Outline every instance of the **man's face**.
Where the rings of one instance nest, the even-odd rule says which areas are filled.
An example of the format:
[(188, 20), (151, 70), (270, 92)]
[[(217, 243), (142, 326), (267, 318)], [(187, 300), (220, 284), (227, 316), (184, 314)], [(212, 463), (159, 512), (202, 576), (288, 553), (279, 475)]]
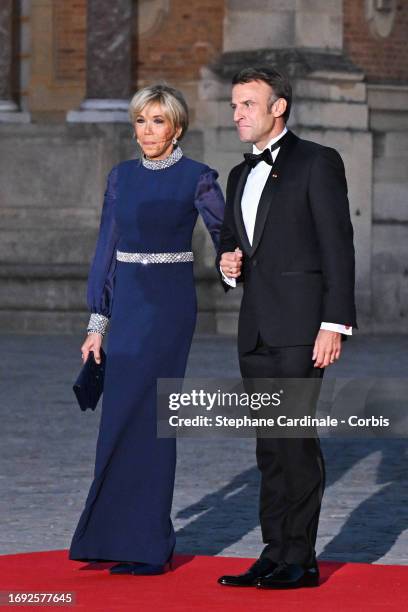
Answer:
[(262, 81), (254, 81), (247, 83), (233, 85), (231, 106), (234, 112), (234, 121), (237, 127), (240, 140), (244, 142), (257, 143), (266, 140), (274, 128), (276, 121), (274, 114), (271, 110), (271, 101), (274, 97), (272, 88), (266, 83)]

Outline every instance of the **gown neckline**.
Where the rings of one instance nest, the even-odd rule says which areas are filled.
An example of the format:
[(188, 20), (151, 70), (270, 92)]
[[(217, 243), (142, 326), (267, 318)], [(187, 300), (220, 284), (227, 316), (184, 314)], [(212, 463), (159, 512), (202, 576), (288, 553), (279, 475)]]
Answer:
[(143, 155), (141, 159), (141, 162), (144, 167), (150, 170), (156, 170), (154, 171), (165, 169), (172, 166), (176, 163), (183, 157), (183, 153), (179, 145), (173, 149), (171, 154), (167, 158), (160, 160), (154, 160), (148, 159)]

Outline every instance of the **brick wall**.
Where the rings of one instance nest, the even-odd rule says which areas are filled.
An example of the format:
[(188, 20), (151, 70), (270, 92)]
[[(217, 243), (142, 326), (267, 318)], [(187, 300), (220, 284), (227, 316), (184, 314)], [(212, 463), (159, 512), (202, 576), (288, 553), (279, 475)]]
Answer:
[[(222, 49), (223, 35), (224, 0), (170, 0), (169, 12), (162, 21), (161, 25), (148, 34), (140, 35), (138, 28), (137, 5), (135, 1), (134, 29), (132, 49), (133, 88), (160, 80), (164, 80), (182, 88), (190, 104), (194, 107), (195, 93), (195, 84), (198, 80), (200, 68), (215, 59)], [(64, 0), (53, 5), (53, 34), (54, 48), (51, 60), (53, 64), (53, 77), (56, 83), (72, 84), (83, 89), (85, 95), (86, 59), (86, 0)]]
[[(133, 52), (133, 88), (162, 79), (181, 87), (185, 85), (190, 102), (194, 104), (194, 83), (198, 81), (200, 68), (215, 59), (222, 49), (223, 39), (223, 22), (226, 0), (169, 0), (169, 11), (159, 26), (149, 33), (141, 36), (138, 31), (138, 20), (136, 14), (134, 21)], [(365, 2), (361, 0), (344, 0), (344, 49), (365, 73), (370, 82), (408, 83), (408, 0), (397, 0), (397, 15), (390, 35), (386, 39), (373, 35), (365, 16)], [(49, 3), (52, 8), (52, 32), (53, 48), (49, 54), (50, 76), (56, 86), (74, 87), (78, 100), (85, 91), (86, 59), (86, 0), (64, 0), (64, 2)], [(67, 109), (73, 105), (68, 95), (66, 102)]]
[(170, 82), (198, 80), (200, 67), (209, 63), (221, 52), (222, 48), (224, 5), (224, 0), (171, 0), (169, 13), (164, 20), (161, 27), (150, 35), (146, 36), (135, 42), (134, 63), (134, 83), (140, 82), (145, 83), (164, 78)]
[(365, 16), (365, 3), (361, 0), (344, 0), (344, 48), (354, 62), (365, 72), (368, 81), (386, 82), (395, 83), (408, 82), (408, 2), (404, 0), (397, 0), (397, 13), (391, 33), (387, 38), (382, 38), (371, 33), (370, 28)]
[(85, 83), (86, 64), (86, 0), (64, 0), (64, 2), (56, 2), (54, 6), (54, 72), (56, 80), (71, 80), (80, 83)]

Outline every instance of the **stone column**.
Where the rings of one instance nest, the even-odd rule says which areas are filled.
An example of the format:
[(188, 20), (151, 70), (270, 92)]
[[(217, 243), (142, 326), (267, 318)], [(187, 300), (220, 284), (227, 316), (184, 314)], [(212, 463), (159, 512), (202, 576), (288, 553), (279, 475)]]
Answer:
[(25, 122), (29, 121), (29, 117), (28, 113), (23, 113), (19, 111), (19, 107), (12, 98), (11, 85), (12, 49), (12, 30), (13, 0), (3, 0), (0, 4), (0, 47), (1, 51), (0, 56), (0, 122)]
[(132, 0), (87, 0), (87, 65), (86, 96), (78, 111), (69, 111), (67, 115), (67, 122), (128, 122), (127, 110), (131, 91), (131, 34)]

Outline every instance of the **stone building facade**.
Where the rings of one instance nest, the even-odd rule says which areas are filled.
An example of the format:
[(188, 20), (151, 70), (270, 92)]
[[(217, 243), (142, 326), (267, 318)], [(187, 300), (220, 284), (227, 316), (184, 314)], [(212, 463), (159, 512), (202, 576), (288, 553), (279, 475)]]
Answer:
[[(82, 330), (87, 320), (85, 297), (86, 279), (97, 233), (106, 173), (115, 162), (137, 155), (126, 110), (130, 96), (139, 87), (162, 79), (184, 90), (191, 110), (191, 127), (183, 147), (186, 153), (218, 169), (223, 186), (229, 169), (238, 162), (245, 148), (238, 142), (229, 107), (230, 77), (243, 64), (273, 63), (286, 71), (293, 80), (295, 99), (289, 126), (301, 136), (338, 148), (345, 162), (357, 256), (357, 297), (361, 331), (408, 332), (408, 3), (402, 0), (189, 0), (35, 0), (3, 0), (0, 4), (0, 201), (1, 218), (0, 265), (0, 328), (4, 330)], [(240, 289), (225, 296), (215, 277), (211, 242), (199, 221), (194, 237), (195, 265), (200, 312), (198, 330), (235, 333)]]

